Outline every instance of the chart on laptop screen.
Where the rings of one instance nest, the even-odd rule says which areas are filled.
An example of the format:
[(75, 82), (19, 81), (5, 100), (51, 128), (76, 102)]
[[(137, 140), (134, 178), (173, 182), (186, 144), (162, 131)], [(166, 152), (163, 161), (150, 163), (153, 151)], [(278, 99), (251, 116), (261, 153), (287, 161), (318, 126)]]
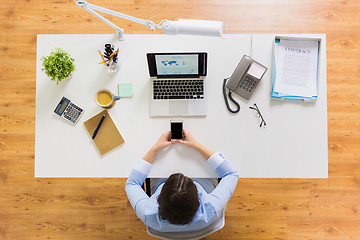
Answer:
[(196, 54), (192, 54), (188, 55), (156, 55), (155, 58), (157, 69), (158, 76), (159, 75), (179, 75), (198, 74), (198, 55)]

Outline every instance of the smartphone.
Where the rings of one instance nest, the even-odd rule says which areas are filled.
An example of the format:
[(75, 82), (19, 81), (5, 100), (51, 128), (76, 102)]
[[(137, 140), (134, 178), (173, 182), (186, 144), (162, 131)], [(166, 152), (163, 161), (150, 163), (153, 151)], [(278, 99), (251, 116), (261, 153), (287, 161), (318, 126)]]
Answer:
[(174, 119), (175, 120), (170, 120), (171, 132), (171, 140), (174, 140), (179, 139), (183, 140), (183, 122), (182, 120)]

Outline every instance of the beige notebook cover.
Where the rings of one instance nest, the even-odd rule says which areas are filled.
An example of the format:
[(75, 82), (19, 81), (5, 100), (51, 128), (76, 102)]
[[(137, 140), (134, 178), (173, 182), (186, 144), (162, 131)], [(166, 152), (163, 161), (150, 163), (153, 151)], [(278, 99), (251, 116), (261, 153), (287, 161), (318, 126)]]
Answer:
[(93, 140), (102, 156), (103, 155), (125, 142), (115, 125), (106, 109), (98, 114), (84, 122), (84, 124), (90, 136), (92, 136), (100, 121), (103, 115), (105, 114), (105, 117), (101, 126), (100, 127), (96, 136)]

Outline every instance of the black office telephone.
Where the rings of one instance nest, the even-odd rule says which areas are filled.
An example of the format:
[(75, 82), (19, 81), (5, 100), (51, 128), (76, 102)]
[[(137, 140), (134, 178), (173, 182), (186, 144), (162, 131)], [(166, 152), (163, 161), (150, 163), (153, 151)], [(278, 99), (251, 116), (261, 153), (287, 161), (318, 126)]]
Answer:
[[(234, 92), (240, 96), (248, 100), (253, 93), (256, 87), (264, 75), (267, 70), (267, 68), (250, 57), (246, 55), (244, 55), (237, 66), (231, 77), (224, 79), (223, 86), (223, 93), (225, 102), (227, 107), (230, 112), (235, 113), (240, 112), (240, 106), (233, 98), (231, 94)], [(229, 92), (228, 95), (230, 99), (237, 107), (234, 111), (231, 109), (228, 102), (225, 88), (227, 88)]]

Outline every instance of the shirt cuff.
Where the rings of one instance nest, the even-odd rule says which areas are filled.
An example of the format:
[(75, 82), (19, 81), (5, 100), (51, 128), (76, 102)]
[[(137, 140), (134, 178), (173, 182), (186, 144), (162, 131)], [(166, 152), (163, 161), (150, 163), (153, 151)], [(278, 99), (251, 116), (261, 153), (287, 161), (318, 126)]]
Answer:
[(217, 152), (216, 154), (215, 152), (212, 156), (211, 155), (207, 161), (208, 164), (214, 169), (215, 169), (222, 164), (225, 160), (223, 156), (219, 153)]
[(136, 164), (134, 168), (135, 169), (142, 173), (146, 175), (148, 175), (151, 169), (152, 165), (152, 164), (142, 159), (140, 160), (136, 163)]

